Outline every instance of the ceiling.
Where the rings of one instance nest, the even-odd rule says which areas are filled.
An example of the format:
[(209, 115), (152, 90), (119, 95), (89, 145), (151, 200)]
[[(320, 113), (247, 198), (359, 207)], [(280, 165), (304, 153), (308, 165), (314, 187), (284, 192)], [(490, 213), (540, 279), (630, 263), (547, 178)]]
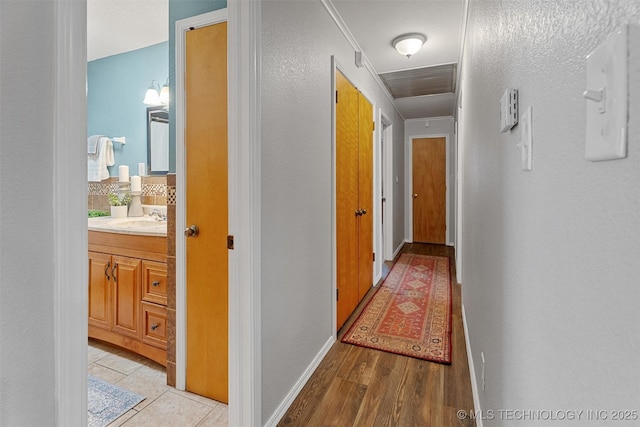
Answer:
[(89, 61), (153, 45), (169, 39), (168, 0), (87, 0), (87, 55)]
[[(459, 55), (464, 0), (328, 0), (339, 14), (374, 70), (390, 87), (389, 78), (402, 89), (395, 97), (395, 105), (405, 119), (444, 116), (452, 116), (455, 108), (455, 89), (457, 66), (438, 67), (457, 63)], [(152, 45), (168, 40), (168, 0), (88, 0), (88, 59), (92, 60)], [(412, 32), (423, 33), (428, 39), (419, 52), (408, 58), (396, 52), (390, 43), (396, 36)], [(404, 70), (413, 70), (405, 73), (396, 73)]]

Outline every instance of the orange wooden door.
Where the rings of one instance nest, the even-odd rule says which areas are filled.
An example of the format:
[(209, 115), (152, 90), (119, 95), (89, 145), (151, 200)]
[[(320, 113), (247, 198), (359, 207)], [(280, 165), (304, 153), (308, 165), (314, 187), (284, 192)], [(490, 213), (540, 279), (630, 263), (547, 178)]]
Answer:
[(358, 183), (358, 203), (361, 214), (358, 218), (358, 302), (363, 299), (373, 283), (373, 107), (363, 95), (359, 92), (359, 109), (358, 114), (359, 118)]
[(358, 260), (357, 217), (356, 212), (359, 208), (358, 192), (359, 178), (358, 172), (359, 162), (359, 129), (358, 118), (359, 92), (341, 73), (336, 71), (336, 88), (337, 92), (336, 115), (336, 212), (337, 288), (338, 292), (337, 311), (337, 327), (340, 328), (346, 321), (358, 303)]
[(186, 239), (186, 297), (187, 303), (186, 324), (186, 388), (190, 391), (223, 402), (228, 403), (228, 251), (227, 246), (228, 222), (227, 53), (227, 24), (225, 22), (189, 31), (186, 35), (186, 65), (185, 69), (186, 111), (185, 147), (186, 157), (186, 227), (197, 224), (200, 234)]
[(413, 200), (413, 242), (439, 243), (444, 244), (446, 239), (446, 141), (444, 137), (437, 138), (420, 138), (412, 140)]

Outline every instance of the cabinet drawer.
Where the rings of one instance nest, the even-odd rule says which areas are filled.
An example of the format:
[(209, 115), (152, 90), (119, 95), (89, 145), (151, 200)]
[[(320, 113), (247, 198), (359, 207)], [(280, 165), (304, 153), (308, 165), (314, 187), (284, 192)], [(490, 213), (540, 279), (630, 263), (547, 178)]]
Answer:
[(167, 305), (167, 268), (166, 263), (163, 263), (151, 261), (142, 261), (143, 277), (143, 291), (142, 300), (145, 301), (163, 305)]
[(148, 344), (161, 348), (166, 349), (167, 341), (167, 312), (166, 307), (151, 303), (143, 302), (142, 303), (142, 318), (143, 322), (142, 329), (142, 341)]

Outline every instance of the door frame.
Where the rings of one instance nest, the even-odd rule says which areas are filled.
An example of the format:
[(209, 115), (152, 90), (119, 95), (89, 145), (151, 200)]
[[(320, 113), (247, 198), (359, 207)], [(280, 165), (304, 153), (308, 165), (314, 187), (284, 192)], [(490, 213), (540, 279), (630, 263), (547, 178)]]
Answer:
[(446, 230), (445, 245), (453, 245), (449, 218), (451, 197), (450, 190), (451, 186), (450, 179), (450, 139), (449, 134), (428, 134), (426, 135), (410, 135), (407, 141), (405, 148), (406, 155), (405, 160), (405, 178), (407, 191), (405, 195), (405, 205), (407, 208), (408, 223), (406, 224), (407, 234), (406, 238), (409, 243), (413, 242), (413, 148), (413, 140), (427, 138), (445, 138), (445, 153), (446, 157), (445, 162), (446, 186), (445, 216), (446, 226)]
[[(381, 127), (379, 144), (381, 145), (384, 139), (384, 146), (382, 146), (383, 155), (381, 169), (386, 200), (385, 202), (384, 219), (381, 214), (383, 240), (383, 244), (382, 253), (384, 261), (393, 260), (393, 211), (394, 203), (393, 180), (393, 122), (390, 120), (380, 111), (380, 119)], [(383, 194), (381, 190), (380, 196)]]
[[(259, 70), (260, 2), (230, 2), (229, 7), (175, 22), (176, 63), (176, 227), (186, 223), (186, 202), (184, 134), (185, 122), (184, 77), (186, 31), (190, 29), (228, 21), (228, 139), (229, 233), (235, 236), (235, 250), (229, 252), (229, 301), (229, 349), (228, 367), (229, 385), (229, 425), (261, 425), (260, 318), (260, 239), (260, 199), (259, 146), (260, 136)], [(186, 382), (186, 239), (176, 231), (176, 388), (185, 390)]]
[[(57, 54), (55, 69), (55, 95), (53, 179), (54, 207), (54, 252), (55, 260), (53, 309), (55, 320), (53, 325), (55, 365), (56, 425), (86, 425), (87, 415), (86, 379), (87, 375), (87, 307), (88, 295), (86, 287), (87, 267), (84, 262), (78, 267), (77, 259), (85, 259), (88, 248), (87, 233), (78, 225), (86, 222), (86, 156), (67, 142), (86, 139), (86, 1), (55, 0), (55, 43)], [(240, 357), (229, 370), (229, 425), (261, 426), (260, 315), (260, 79), (261, 3), (253, 2), (230, 2), (227, 9), (229, 22), (228, 45), (233, 54), (229, 56), (229, 122), (230, 160), (235, 166), (233, 181), (237, 183), (237, 193), (230, 208), (236, 220), (230, 232), (236, 234), (236, 251), (229, 256), (235, 268), (229, 271), (231, 280), (240, 285), (230, 293), (230, 310), (238, 314), (230, 317), (230, 350)]]

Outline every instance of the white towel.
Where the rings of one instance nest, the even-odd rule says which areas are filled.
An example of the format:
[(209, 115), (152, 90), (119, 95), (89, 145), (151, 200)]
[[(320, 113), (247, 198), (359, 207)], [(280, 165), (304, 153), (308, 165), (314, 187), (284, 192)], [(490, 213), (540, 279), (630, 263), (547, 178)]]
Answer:
[(107, 166), (113, 166), (115, 163), (114, 158), (113, 145), (111, 140), (104, 136), (98, 136), (97, 149), (98, 156), (89, 155), (87, 163), (88, 169), (88, 181), (98, 182), (110, 177), (110, 175)]
[(87, 149), (88, 155), (97, 158), (98, 154), (98, 143), (100, 139), (101, 138), (105, 136), (99, 135), (91, 135), (87, 140)]

